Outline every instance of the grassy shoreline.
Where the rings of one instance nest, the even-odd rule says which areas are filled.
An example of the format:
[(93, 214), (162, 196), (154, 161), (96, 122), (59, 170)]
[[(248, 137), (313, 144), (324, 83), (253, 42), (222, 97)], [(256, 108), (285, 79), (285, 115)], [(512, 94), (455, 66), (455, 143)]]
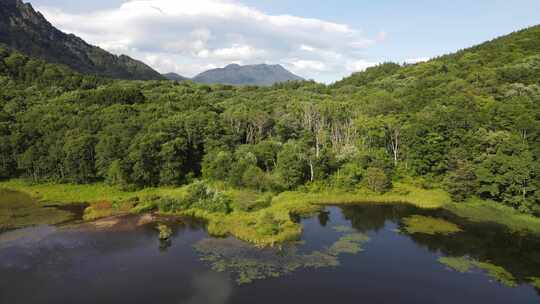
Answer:
[[(473, 200), (463, 203), (454, 203), (446, 192), (438, 189), (432, 190), (421, 189), (410, 185), (397, 183), (392, 191), (384, 194), (377, 194), (363, 190), (356, 192), (347, 192), (336, 190), (315, 193), (295, 191), (284, 192), (272, 197), (269, 206), (255, 211), (246, 211), (236, 207), (228, 214), (212, 213), (195, 209), (186, 210), (175, 214), (189, 215), (201, 218), (208, 222), (208, 233), (218, 236), (230, 235), (259, 246), (271, 246), (288, 241), (299, 239), (302, 233), (302, 226), (292, 221), (289, 214), (305, 216), (315, 213), (325, 206), (330, 205), (379, 204), (394, 204), (399, 203), (410, 204), (423, 209), (446, 209), (459, 216), (474, 222), (492, 222), (504, 225), (516, 232), (524, 231), (540, 234), (540, 218), (522, 214), (510, 208), (491, 202)], [(91, 205), (85, 214), (85, 220), (91, 220), (135, 211), (144, 212), (144, 208), (140, 209), (146, 198), (154, 196), (169, 197), (179, 196), (185, 194), (185, 187), (175, 188), (149, 188), (133, 192), (125, 192), (101, 183), (85, 185), (55, 184), (31, 184), (21, 180), (0, 181), (0, 188), (8, 189), (26, 193), (45, 205), (67, 205), (77, 203), (87, 203)], [(218, 185), (233, 198), (234, 203), (243, 204), (242, 199), (255, 200), (267, 195), (246, 190), (231, 189)], [(268, 214), (279, 223), (279, 232), (271, 235), (260, 233), (258, 224)]]

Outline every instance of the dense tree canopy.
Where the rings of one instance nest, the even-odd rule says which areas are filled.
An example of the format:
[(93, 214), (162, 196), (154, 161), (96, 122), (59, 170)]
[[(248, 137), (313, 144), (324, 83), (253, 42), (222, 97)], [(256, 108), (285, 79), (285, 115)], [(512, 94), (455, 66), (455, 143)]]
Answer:
[(323, 184), (334, 187), (351, 188), (363, 185), (375, 191), (386, 191), (392, 179), (412, 177), (445, 187), (457, 201), (476, 196), (513, 206), (525, 212), (540, 210), (540, 27), (533, 27), (470, 49), (415, 65), (384, 64), (353, 75), (331, 86), (310, 82), (290, 82), (267, 87), (235, 87), (223, 85), (200, 85), (189, 82), (157, 81), (113, 81), (80, 75), (63, 67), (28, 58), (10, 50), (0, 48), (0, 178), (25, 177), (38, 181), (86, 183), (103, 180), (121, 187), (137, 187), (184, 184), (200, 176), (256, 190), (286, 190), (309, 184)]

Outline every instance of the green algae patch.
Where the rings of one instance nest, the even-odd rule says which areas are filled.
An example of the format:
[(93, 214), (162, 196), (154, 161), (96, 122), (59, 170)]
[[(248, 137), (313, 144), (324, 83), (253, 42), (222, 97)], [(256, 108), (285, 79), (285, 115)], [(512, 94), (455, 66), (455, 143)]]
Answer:
[(475, 262), (475, 266), (480, 269), (486, 272), (488, 276), (506, 286), (511, 287), (516, 287), (517, 285), (516, 281), (513, 275), (502, 267), (486, 262)]
[(474, 266), (474, 262), (469, 259), (465, 257), (442, 257), (438, 259), (439, 262), (445, 265), (451, 269), (457, 271), (457, 272), (466, 273), (470, 271)]
[(349, 234), (342, 237), (337, 241), (328, 249), (328, 253), (332, 255), (337, 255), (345, 253), (350, 254), (356, 254), (363, 251), (362, 245), (370, 240), (368, 236), (362, 233), (352, 233), (354, 234)]
[(345, 234), (328, 248), (305, 253), (299, 251), (298, 244), (292, 243), (276, 248), (259, 248), (233, 238), (222, 239), (208, 238), (200, 241), (193, 246), (202, 260), (210, 264), (212, 269), (219, 272), (228, 272), (234, 276), (238, 284), (246, 284), (254, 281), (284, 276), (300, 269), (336, 267), (340, 265), (339, 254), (355, 254), (362, 251), (362, 244), (369, 241), (369, 237), (361, 233)]
[(424, 216), (414, 215), (403, 219), (404, 227), (405, 231), (411, 234), (418, 233), (433, 235), (439, 234), (446, 235), (450, 235), (455, 233), (462, 232), (461, 228), (455, 224), (442, 219)]
[(476, 261), (466, 257), (441, 257), (438, 261), (443, 264), (456, 271), (463, 273), (469, 272), (473, 269), (477, 269), (482, 271), (486, 273), (486, 275), (490, 277), (494, 280), (508, 287), (516, 287), (517, 283), (515, 278), (512, 274), (502, 267), (488, 262), (484, 262)]

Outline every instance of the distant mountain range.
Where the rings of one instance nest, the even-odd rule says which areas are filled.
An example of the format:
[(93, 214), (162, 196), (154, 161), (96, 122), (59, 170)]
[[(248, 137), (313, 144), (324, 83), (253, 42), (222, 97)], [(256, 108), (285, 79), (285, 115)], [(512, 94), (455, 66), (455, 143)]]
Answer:
[(30, 3), (26, 4), (19, 0), (0, 0), (0, 43), (17, 50), (29, 56), (41, 58), (49, 62), (67, 65), (74, 70), (84, 74), (93, 74), (112, 78), (142, 80), (164, 79), (164, 77), (150, 67), (141, 62), (124, 55), (116, 56), (98, 47), (90, 45), (80, 38), (74, 35), (61, 32), (49, 23), (42, 14), (34, 10)]
[(72, 34), (67, 34), (57, 29), (28, 3), (25, 4), (22, 0), (0, 0), (0, 44), (16, 50), (28, 56), (40, 58), (51, 63), (63, 64), (82, 74), (96, 75), (118, 79), (139, 80), (159, 80), (168, 79), (178, 81), (191, 80), (195, 82), (211, 84), (216, 83), (235, 85), (258, 85), (265, 86), (293, 80), (303, 80), (303, 78), (295, 75), (279, 65), (269, 65), (263, 64), (242, 66), (235, 64), (228, 65), (224, 68), (214, 69), (204, 72), (191, 79), (172, 73), (162, 75), (144, 63), (124, 55), (116, 56), (96, 46), (90, 45), (80, 38)]

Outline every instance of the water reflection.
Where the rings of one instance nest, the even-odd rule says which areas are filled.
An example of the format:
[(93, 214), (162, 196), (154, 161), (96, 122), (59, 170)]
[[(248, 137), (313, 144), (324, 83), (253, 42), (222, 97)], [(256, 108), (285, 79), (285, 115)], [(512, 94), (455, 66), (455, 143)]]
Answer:
[[(89, 223), (58, 227), (42, 226), (0, 233), (0, 299), (0, 303), (18, 304), (51, 303), (184, 303), (190, 304), (295, 303), (325, 304), (331, 301), (342, 303), (488, 303), (537, 303), (540, 293), (529, 285), (531, 277), (540, 277), (540, 241), (537, 236), (513, 233), (499, 225), (471, 223), (443, 210), (421, 210), (407, 205), (385, 206), (364, 205), (355, 207), (331, 208), (308, 219), (298, 219), (305, 226), (302, 244), (272, 251), (239, 246), (237, 240), (219, 239), (220, 251), (209, 250), (208, 253), (222, 253), (220, 257), (241, 257), (245, 259), (217, 259), (212, 263), (200, 261), (201, 255), (192, 248), (210, 239), (204, 229), (206, 223), (187, 219), (127, 217), (120, 221), (105, 220), (102, 225)], [(479, 261), (487, 261), (504, 268), (515, 276), (519, 286), (512, 289), (491, 281), (483, 274), (466, 275), (448, 270), (436, 260), (441, 256), (469, 257)], [(412, 215), (419, 215), (447, 220), (460, 226), (464, 230), (449, 236), (404, 233), (402, 219)], [(235, 283), (235, 273), (212, 271), (211, 267), (240, 268), (249, 275), (264, 273), (265, 278), (240, 286)], [(159, 242), (158, 221), (168, 225), (173, 230), (168, 242)], [(288, 273), (278, 278), (274, 275), (276, 271)]]
[(407, 205), (382, 206), (368, 205), (366, 206), (344, 207), (343, 212), (344, 217), (351, 222), (352, 227), (362, 232), (373, 231), (378, 231), (384, 228), (389, 222), (396, 223), (404, 234), (403, 219), (412, 215), (423, 215), (442, 219), (454, 223), (463, 228), (464, 231), (451, 235), (431, 235), (419, 233), (413, 234), (407, 234), (417, 245), (427, 249), (431, 252), (449, 256), (465, 256), (482, 261), (489, 261), (504, 268), (513, 274), (522, 283), (528, 282), (530, 277), (540, 277), (540, 237), (532, 234), (512, 232), (503, 226), (491, 223), (473, 223), (458, 217), (445, 210), (423, 210)]
[(318, 217), (319, 223), (322, 227), (326, 227), (328, 223), (330, 220), (330, 212), (325, 210), (320, 212), (319, 211)]

